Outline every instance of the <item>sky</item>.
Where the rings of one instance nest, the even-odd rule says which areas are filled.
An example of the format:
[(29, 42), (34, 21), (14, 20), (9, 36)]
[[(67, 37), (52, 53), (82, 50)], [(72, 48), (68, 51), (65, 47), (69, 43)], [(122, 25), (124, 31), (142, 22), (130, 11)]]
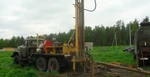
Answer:
[[(0, 0), (0, 38), (9, 39), (13, 36), (21, 36), (25, 37), (30, 36), (36, 36), (37, 32), (40, 35), (46, 34), (63, 32), (67, 32), (71, 29), (74, 29), (75, 22), (74, 15), (75, 17), (74, 1), (76, 0)], [(97, 0), (97, 7), (95, 11), (93, 12), (89, 12), (85, 11), (85, 25), (93, 28), (97, 25), (101, 25), (101, 24), (105, 26), (112, 26), (119, 20), (123, 20), (126, 24), (130, 22), (130, 21), (134, 21), (135, 17), (140, 23), (146, 16), (150, 17), (150, 0)], [(94, 7), (94, 0), (85, 0), (85, 9), (93, 9)]]

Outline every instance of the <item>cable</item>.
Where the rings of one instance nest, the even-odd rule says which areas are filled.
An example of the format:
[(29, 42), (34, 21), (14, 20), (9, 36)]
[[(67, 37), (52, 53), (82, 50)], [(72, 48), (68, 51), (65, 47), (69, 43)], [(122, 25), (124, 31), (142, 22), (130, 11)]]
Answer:
[(91, 12), (95, 11), (95, 10), (97, 6), (97, 4), (96, 0), (94, 0), (95, 6), (93, 10), (85, 9), (84, 10)]

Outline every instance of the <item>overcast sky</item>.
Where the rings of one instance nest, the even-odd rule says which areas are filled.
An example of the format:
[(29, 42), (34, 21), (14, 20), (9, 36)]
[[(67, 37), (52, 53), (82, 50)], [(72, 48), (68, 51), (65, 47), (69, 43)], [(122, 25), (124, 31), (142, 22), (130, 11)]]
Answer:
[[(74, 29), (75, 20), (73, 19), (74, 15), (74, 8), (73, 3), (74, 5), (74, 0), (0, 0), (0, 38), (10, 38), (13, 36), (24, 36), (24, 37), (33, 35), (35, 37), (36, 33), (41, 34), (39, 35), (46, 34), (62, 32), (67, 32), (71, 29)], [(136, 18), (139, 20), (137, 21), (142, 21), (143, 17), (150, 16), (150, 0), (97, 0), (97, 9), (93, 12), (85, 12), (85, 25), (94, 28), (95, 25), (99, 25), (103, 24), (105, 26), (113, 26), (118, 20), (122, 20), (126, 23), (128, 23)], [(85, 0), (85, 8), (88, 9), (93, 9), (94, 7), (94, 1), (92, 0)]]

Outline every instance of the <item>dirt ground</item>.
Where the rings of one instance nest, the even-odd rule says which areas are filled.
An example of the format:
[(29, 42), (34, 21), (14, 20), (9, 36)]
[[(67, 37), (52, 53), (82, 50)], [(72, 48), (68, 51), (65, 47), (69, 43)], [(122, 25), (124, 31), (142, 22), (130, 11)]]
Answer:
[[(103, 68), (103, 65), (102, 67), (96, 68), (95, 67), (94, 74), (95, 72), (94, 77), (150, 77), (150, 75), (146, 75), (144, 74), (131, 71), (128, 70), (115, 68), (111, 67), (107, 67)], [(69, 77), (90, 77), (90, 73), (79, 73), (77, 74), (70, 74)]]
[(147, 75), (145, 75), (138, 73), (126, 70), (122, 69), (111, 68), (106, 70), (100, 69), (99, 68), (99, 73), (95, 74), (95, 77), (147, 77)]
[[(150, 77), (150, 75), (146, 75), (134, 72), (121, 69), (117, 69), (103, 70), (99, 69), (99, 73), (95, 74), (94, 77)], [(90, 77), (90, 74), (88, 73), (81, 73), (79, 74), (73, 74), (68, 77)]]

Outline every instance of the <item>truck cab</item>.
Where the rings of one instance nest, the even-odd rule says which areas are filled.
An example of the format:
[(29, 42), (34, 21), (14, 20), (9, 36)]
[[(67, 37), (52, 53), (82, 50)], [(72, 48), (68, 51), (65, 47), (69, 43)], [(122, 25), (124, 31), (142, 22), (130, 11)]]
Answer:
[(34, 52), (35, 53), (36, 53), (37, 45), (37, 44), (41, 44), (45, 42), (44, 41), (43, 39), (38, 39), (38, 40), (35, 38), (27, 38), (24, 42), (24, 44), (20, 46), (17, 47), (15, 51), (14, 51), (12, 56), (10, 57), (14, 57), (14, 62), (15, 64), (19, 64), (19, 61), (24, 60), (28, 60), (28, 58), (30, 58)]
[(137, 31), (135, 35), (135, 51), (134, 54), (135, 52), (136, 61), (138, 66), (144, 66), (150, 64), (150, 22), (142, 22), (140, 25), (140, 27)]

